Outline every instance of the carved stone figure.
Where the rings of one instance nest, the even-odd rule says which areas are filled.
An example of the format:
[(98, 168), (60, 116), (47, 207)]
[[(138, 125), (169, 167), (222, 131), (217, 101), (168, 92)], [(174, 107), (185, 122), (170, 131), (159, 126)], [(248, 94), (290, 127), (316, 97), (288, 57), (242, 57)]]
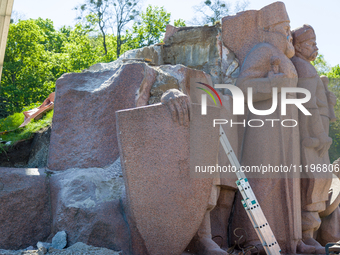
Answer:
[[(241, 69), (236, 85), (241, 89), (247, 98), (247, 89), (251, 87), (253, 91), (253, 104), (255, 109), (262, 110), (270, 109), (272, 105), (272, 90), (275, 86), (280, 93), (281, 87), (297, 87), (297, 74), (295, 68), (290, 59), (294, 54), (290, 29), (290, 21), (283, 2), (276, 2), (263, 8), (259, 11), (248, 11), (240, 13), (235, 16), (225, 17), (222, 24), (223, 39), (226, 46), (232, 50), (240, 61)], [(250, 119), (274, 119), (279, 120), (277, 125), (258, 128), (239, 126), (240, 155), (241, 165), (246, 166), (255, 166), (268, 165), (277, 166), (296, 165), (300, 165), (299, 131), (298, 127), (289, 128), (283, 127), (279, 124), (283, 119), (291, 119), (298, 120), (298, 109), (293, 105), (288, 105), (286, 117), (281, 115), (280, 98), (279, 96), (278, 107), (272, 114), (265, 116), (258, 116), (249, 112), (244, 116), (240, 116), (239, 122)], [(301, 224), (300, 183), (298, 178), (270, 178), (256, 178), (249, 181), (278, 242), (283, 253), (292, 254), (296, 253), (298, 243), (301, 252), (314, 252), (315, 248), (306, 246), (301, 241)], [(247, 243), (257, 246), (260, 244), (259, 240), (238, 198), (235, 204), (235, 212), (237, 216), (233, 221), (233, 229), (241, 227), (247, 231)], [(296, 94), (288, 94), (287, 98), (296, 98)]]
[[(328, 150), (333, 140), (328, 136), (329, 128), (329, 122), (335, 120), (334, 107), (336, 100), (335, 95), (328, 90), (328, 81), (327, 77), (320, 78), (315, 68), (310, 62), (316, 59), (318, 53), (318, 49), (316, 45), (316, 38), (314, 30), (310, 25), (305, 25), (292, 31), (295, 51), (295, 56), (291, 59), (297, 71), (299, 79), (298, 86), (307, 89), (311, 92), (311, 99), (303, 105), (313, 114), (309, 116), (299, 113), (301, 148), (301, 162), (303, 166), (308, 166), (320, 164), (328, 166), (330, 165)], [(325, 253), (325, 248), (314, 239), (315, 233), (320, 227), (321, 221), (319, 213), (326, 209), (326, 202), (328, 199), (328, 193), (332, 180), (332, 176), (329, 172), (327, 180), (327, 174), (323, 173), (322, 177), (309, 171), (308, 178), (301, 178), (301, 185), (302, 213), (302, 231), (303, 241), (307, 244), (316, 247), (316, 253)]]
[[(227, 255), (228, 253), (222, 249), (212, 240), (211, 227), (211, 219), (210, 212), (215, 208), (220, 192), (220, 187), (218, 181), (214, 180), (209, 199), (207, 208), (205, 213), (201, 224), (197, 232), (198, 240), (197, 238), (196, 248), (199, 252), (199, 254), (206, 255)], [(187, 126), (189, 123), (189, 112), (190, 104), (189, 97), (180, 91), (175, 89), (171, 89), (164, 93), (160, 101), (167, 106), (172, 116), (173, 121), (177, 122), (181, 125)]]
[[(246, 97), (250, 86), (253, 90), (253, 105), (255, 109), (262, 110), (271, 109), (273, 102), (272, 94), (274, 86), (280, 94), (282, 87), (297, 87), (298, 81), (298, 74), (290, 59), (295, 53), (290, 30), (289, 19), (285, 6), (282, 2), (276, 2), (265, 7), (258, 11), (248, 11), (224, 18), (222, 24), (222, 36), (224, 46), (234, 52), (241, 66), (240, 73), (236, 85), (242, 90)], [(281, 115), (281, 101), (279, 95), (278, 108), (268, 116), (258, 116), (249, 112), (239, 118), (240, 122), (250, 119), (272, 119), (278, 121), (266, 127), (257, 128), (238, 126), (239, 136), (236, 140), (240, 143), (233, 149), (237, 151), (243, 166), (259, 166), (265, 164), (275, 166), (297, 166), (301, 165), (300, 156), (300, 133), (299, 126), (287, 128), (280, 125), (283, 119), (299, 120), (298, 108), (294, 105), (287, 105), (287, 112), (286, 116)], [(307, 245), (302, 241), (300, 178), (286, 178), (256, 179), (249, 180), (268, 221), (279, 243), (283, 253), (289, 254), (302, 253), (315, 253), (317, 249), (315, 244)], [(180, 87), (184, 93), (177, 90), (171, 90), (164, 93), (161, 100), (169, 109), (173, 120), (186, 127), (189, 123), (190, 107), (189, 97), (192, 102), (193, 94), (187, 82), (193, 77), (191, 71), (186, 71)], [(222, 249), (212, 240), (211, 219), (211, 211), (215, 206), (220, 193), (221, 186), (228, 186), (228, 179), (222, 179), (214, 184), (203, 220), (197, 232), (199, 254), (227, 255), (227, 252)], [(234, 229), (240, 227), (246, 230), (248, 243), (258, 247), (260, 242), (246, 213), (239, 199), (239, 193), (235, 205), (235, 216), (232, 225)], [(218, 200), (225, 199), (224, 204), (231, 207), (233, 196), (225, 195)], [(204, 82), (212, 85), (212, 78), (201, 74), (198, 78)], [(145, 105), (150, 94), (149, 89), (143, 89), (145, 96), (139, 106)], [(287, 99), (293, 99), (297, 97), (296, 93), (287, 94)], [(321, 146), (321, 154), (329, 148)], [(228, 207), (225, 211), (230, 211)]]

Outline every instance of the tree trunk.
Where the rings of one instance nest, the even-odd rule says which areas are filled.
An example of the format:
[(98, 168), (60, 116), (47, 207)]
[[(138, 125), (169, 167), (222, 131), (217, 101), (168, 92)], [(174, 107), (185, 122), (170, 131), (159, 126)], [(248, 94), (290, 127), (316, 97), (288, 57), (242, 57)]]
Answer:
[(120, 31), (117, 31), (117, 60), (119, 58), (121, 49), (121, 38)]
[(107, 54), (107, 50), (106, 41), (106, 37), (105, 33), (103, 29), (104, 28), (100, 26), (100, 29), (102, 33), (103, 37), (103, 45), (105, 53), (106, 56)]

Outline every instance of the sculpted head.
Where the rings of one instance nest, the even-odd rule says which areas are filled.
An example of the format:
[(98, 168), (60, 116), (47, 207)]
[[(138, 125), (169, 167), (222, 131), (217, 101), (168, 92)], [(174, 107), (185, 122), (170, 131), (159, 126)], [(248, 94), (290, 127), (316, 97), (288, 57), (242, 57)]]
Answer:
[(296, 55), (308, 61), (314, 61), (316, 58), (318, 54), (318, 49), (316, 45), (316, 38), (314, 30), (310, 25), (303, 25), (303, 26), (292, 31), (293, 37), (293, 42), (296, 53)]
[(294, 57), (295, 51), (292, 42), (292, 38), (290, 30), (290, 22), (284, 3), (280, 2), (276, 2), (261, 9), (259, 13), (259, 26), (263, 29), (264, 33), (264, 41), (270, 43), (276, 47), (280, 50), (289, 58)]

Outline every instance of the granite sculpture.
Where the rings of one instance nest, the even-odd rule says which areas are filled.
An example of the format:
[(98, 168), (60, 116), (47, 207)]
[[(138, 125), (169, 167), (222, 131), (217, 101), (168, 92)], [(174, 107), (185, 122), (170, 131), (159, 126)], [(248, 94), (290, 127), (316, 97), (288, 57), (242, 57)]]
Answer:
[[(310, 62), (315, 60), (318, 53), (318, 49), (316, 45), (316, 37), (314, 29), (309, 25), (305, 25), (292, 31), (295, 54), (292, 61), (297, 71), (299, 79), (298, 86), (309, 90), (311, 94), (311, 100), (304, 106), (313, 114), (309, 116), (299, 113), (301, 149), (301, 165), (310, 167), (319, 164), (329, 166), (330, 162), (328, 154), (328, 150), (333, 140), (328, 135), (330, 121), (335, 121), (334, 106), (336, 102), (336, 98), (334, 94), (328, 90), (328, 84), (329, 80), (325, 77), (320, 77), (315, 68)], [(328, 194), (332, 181), (332, 173), (323, 173), (322, 176), (318, 173), (313, 173), (309, 169), (305, 169), (309, 178), (301, 178), (301, 185), (302, 221), (302, 233), (303, 241), (307, 244), (316, 247), (316, 253), (325, 253), (324, 247), (314, 239), (315, 235), (321, 224), (319, 213), (326, 210), (326, 202), (329, 198)], [(336, 240), (328, 240), (335, 242)]]
[[(199, 228), (207, 206), (212, 185), (212, 179), (204, 178), (190, 178), (190, 133), (200, 133), (200, 130), (213, 132), (205, 133), (203, 141), (196, 147), (201, 158), (206, 158), (205, 163), (211, 165), (215, 164), (217, 151), (216, 144), (219, 138), (217, 130), (213, 130), (207, 122), (203, 122), (198, 118), (191, 121), (189, 129), (188, 120), (184, 126), (184, 115), (171, 116), (165, 105), (157, 104), (151, 106), (125, 110), (117, 111), (118, 134), (123, 173), (127, 192), (127, 200), (135, 223), (150, 255), (155, 254), (181, 254), (187, 246)], [(210, 118), (216, 117), (215, 109), (209, 109)], [(200, 105), (192, 105), (191, 111), (200, 111)], [(173, 117), (178, 121), (173, 121)]]
[[(235, 16), (229, 16), (222, 19), (222, 30), (227, 27), (227, 31), (223, 32), (223, 41), (228, 48), (233, 49), (236, 56), (240, 61), (241, 69), (236, 84), (246, 96), (248, 87), (253, 87), (253, 104), (255, 109), (270, 109), (272, 105), (272, 88), (277, 87), (279, 92), (282, 87), (297, 87), (297, 73), (290, 59), (294, 54), (289, 19), (285, 6), (282, 2), (276, 2), (263, 8), (259, 11), (248, 11), (240, 13)], [(266, 179), (253, 179), (249, 181), (256, 195), (264, 213), (283, 252), (292, 254), (296, 253), (298, 242), (301, 247), (301, 220), (300, 197), (299, 193), (300, 187), (299, 180), (295, 178), (268, 178)], [(300, 161), (299, 142), (299, 132), (298, 127), (288, 129), (279, 125), (275, 129), (270, 126), (258, 128), (245, 127), (238, 139), (243, 145), (241, 164), (245, 166), (258, 166), (262, 164), (281, 165), (299, 165)], [(235, 204), (237, 216), (233, 223), (233, 228), (240, 227), (247, 230), (248, 243), (255, 246), (259, 246), (258, 238), (249, 221), (239, 200)], [(282, 121), (283, 117), (279, 108), (269, 116), (259, 116), (249, 112), (244, 116), (239, 119), (278, 119)], [(289, 105), (285, 118), (292, 119), (298, 119), (298, 109), (293, 105)], [(237, 35), (237, 40), (233, 40), (229, 33)], [(290, 94), (287, 98), (295, 98), (295, 94)], [(243, 23), (239, 21), (247, 21)]]
[[(32, 213), (37, 207), (43, 214), (40, 218), (30, 214), (41, 235), (33, 233), (21, 213), (13, 223), (7, 221), (0, 237), (0, 248), (19, 248), (7, 238), (17, 234), (22, 226), (24, 237), (17, 235), (24, 245), (35, 245), (36, 241), (49, 241), (54, 234), (64, 230), (71, 244), (81, 241), (97, 246), (106, 247), (127, 254), (183, 254), (226, 255), (237, 239), (233, 230), (243, 228), (248, 236), (246, 244), (254, 245), (253, 253), (262, 248), (236, 192), (235, 178), (223, 176), (213, 179), (195, 179), (188, 177), (189, 141), (189, 133), (195, 125), (191, 115), (200, 101), (201, 91), (196, 89), (197, 81), (213, 86), (218, 83), (236, 84), (247, 96), (249, 86), (253, 88), (253, 107), (262, 110), (272, 107), (272, 88), (305, 86), (297, 77), (305, 75), (289, 59), (297, 52), (293, 60), (299, 58), (298, 49), (293, 47), (288, 15), (283, 2), (276, 2), (261, 9), (247, 11), (223, 18), (222, 25), (176, 28), (168, 25), (163, 45), (150, 46), (126, 52), (115, 62), (97, 64), (80, 73), (63, 75), (57, 82), (56, 98), (47, 175), (36, 169), (37, 177), (29, 177), (30, 169), (20, 171), (28, 191), (36, 191), (41, 198), (39, 203), (32, 202)], [(339, 240), (339, 228), (340, 210), (338, 206), (339, 179), (333, 178), (331, 188), (323, 187), (320, 203), (304, 191), (299, 178), (250, 179), (251, 184), (284, 254), (300, 254), (323, 253), (326, 242)], [(306, 89), (316, 88), (313, 95), (315, 105), (307, 108), (318, 113), (310, 119), (299, 115), (295, 105), (288, 105), (286, 118), (297, 119), (301, 123), (313, 121), (319, 115), (317, 124), (286, 128), (281, 126), (257, 128), (246, 127), (242, 125), (223, 127), (242, 165), (247, 166), (300, 164), (308, 149), (319, 158), (312, 162), (318, 162), (325, 157), (329, 144), (327, 123), (335, 118), (332, 108), (337, 100), (328, 90), (326, 77), (317, 78), (314, 73), (306, 84)], [(251, 118), (263, 120), (267, 118), (282, 120), (280, 105), (270, 116), (255, 116), (251, 112), (238, 116), (233, 115), (233, 97), (227, 89), (218, 92), (223, 104), (216, 116), (241, 123)], [(24, 196), (10, 185), (18, 176), (13, 169), (1, 169), (0, 179), (5, 181), (10, 172), (10, 183), (0, 182), (0, 197), (5, 208), (19, 208), (10, 197), (20, 202)], [(203, 140), (206, 144), (197, 147), (209, 151), (199, 154), (211, 157), (211, 162), (227, 166), (229, 162), (222, 148), (211, 147), (210, 141)], [(1, 220), (6, 220), (10, 215), (4, 208), (1, 212)], [(316, 186), (313, 177), (307, 186), (313, 190)], [(306, 207), (306, 203), (323, 205), (317, 208)], [(208, 110), (214, 108), (214, 103), (208, 100)], [(297, 97), (294, 92), (287, 95), (292, 100)], [(153, 65), (143, 62), (144, 57), (150, 59)], [(301, 221), (301, 209), (303, 218), (313, 222)], [(313, 135), (321, 130), (320, 137)], [(314, 34), (307, 28), (308, 36)], [(310, 66), (306, 60), (302, 66)], [(37, 183), (41, 189), (34, 188)]]

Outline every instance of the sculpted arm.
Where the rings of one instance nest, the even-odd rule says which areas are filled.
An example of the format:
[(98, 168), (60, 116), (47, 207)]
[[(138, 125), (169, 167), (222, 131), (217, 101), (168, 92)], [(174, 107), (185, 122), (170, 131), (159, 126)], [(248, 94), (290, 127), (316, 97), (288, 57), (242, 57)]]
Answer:
[(310, 79), (303, 79), (303, 78), (299, 80), (298, 86), (304, 88), (308, 89), (311, 93), (311, 100), (304, 105), (312, 115), (305, 115), (300, 112), (299, 114), (301, 134), (302, 134), (302, 145), (306, 147), (313, 148), (313, 147), (317, 150), (320, 157), (323, 157), (330, 147), (332, 140), (324, 129), (319, 109), (318, 110), (316, 91), (318, 87), (324, 85), (319, 83), (312, 83)]
[(254, 49), (247, 57), (242, 67), (241, 72), (236, 84), (243, 92), (246, 96), (247, 99), (248, 88), (251, 87), (253, 91), (253, 102), (256, 102), (266, 100), (272, 98), (272, 88), (277, 87), (279, 92), (284, 83), (287, 82), (285, 74), (281, 73), (279, 67), (281, 60), (276, 56), (271, 54), (269, 49), (268, 53), (268, 48), (262, 48), (258, 49)]
[[(161, 102), (168, 107), (174, 122), (179, 122), (180, 125), (185, 125), (185, 126), (189, 125), (190, 107), (190, 101), (188, 96), (182, 92), (176, 89), (170, 89), (163, 94), (161, 98)], [(148, 105), (148, 101), (150, 97), (150, 92), (153, 85), (156, 79), (157, 74), (155, 70), (151, 68), (145, 68), (145, 75), (140, 87), (137, 93), (136, 98), (136, 107), (139, 107)]]
[(179, 122), (180, 125), (188, 126), (189, 125), (190, 117), (190, 101), (188, 96), (182, 92), (176, 89), (171, 89), (169, 90), (168, 90), (162, 95), (161, 100), (162, 104), (166, 105), (168, 108), (171, 114), (172, 118), (174, 122)]

